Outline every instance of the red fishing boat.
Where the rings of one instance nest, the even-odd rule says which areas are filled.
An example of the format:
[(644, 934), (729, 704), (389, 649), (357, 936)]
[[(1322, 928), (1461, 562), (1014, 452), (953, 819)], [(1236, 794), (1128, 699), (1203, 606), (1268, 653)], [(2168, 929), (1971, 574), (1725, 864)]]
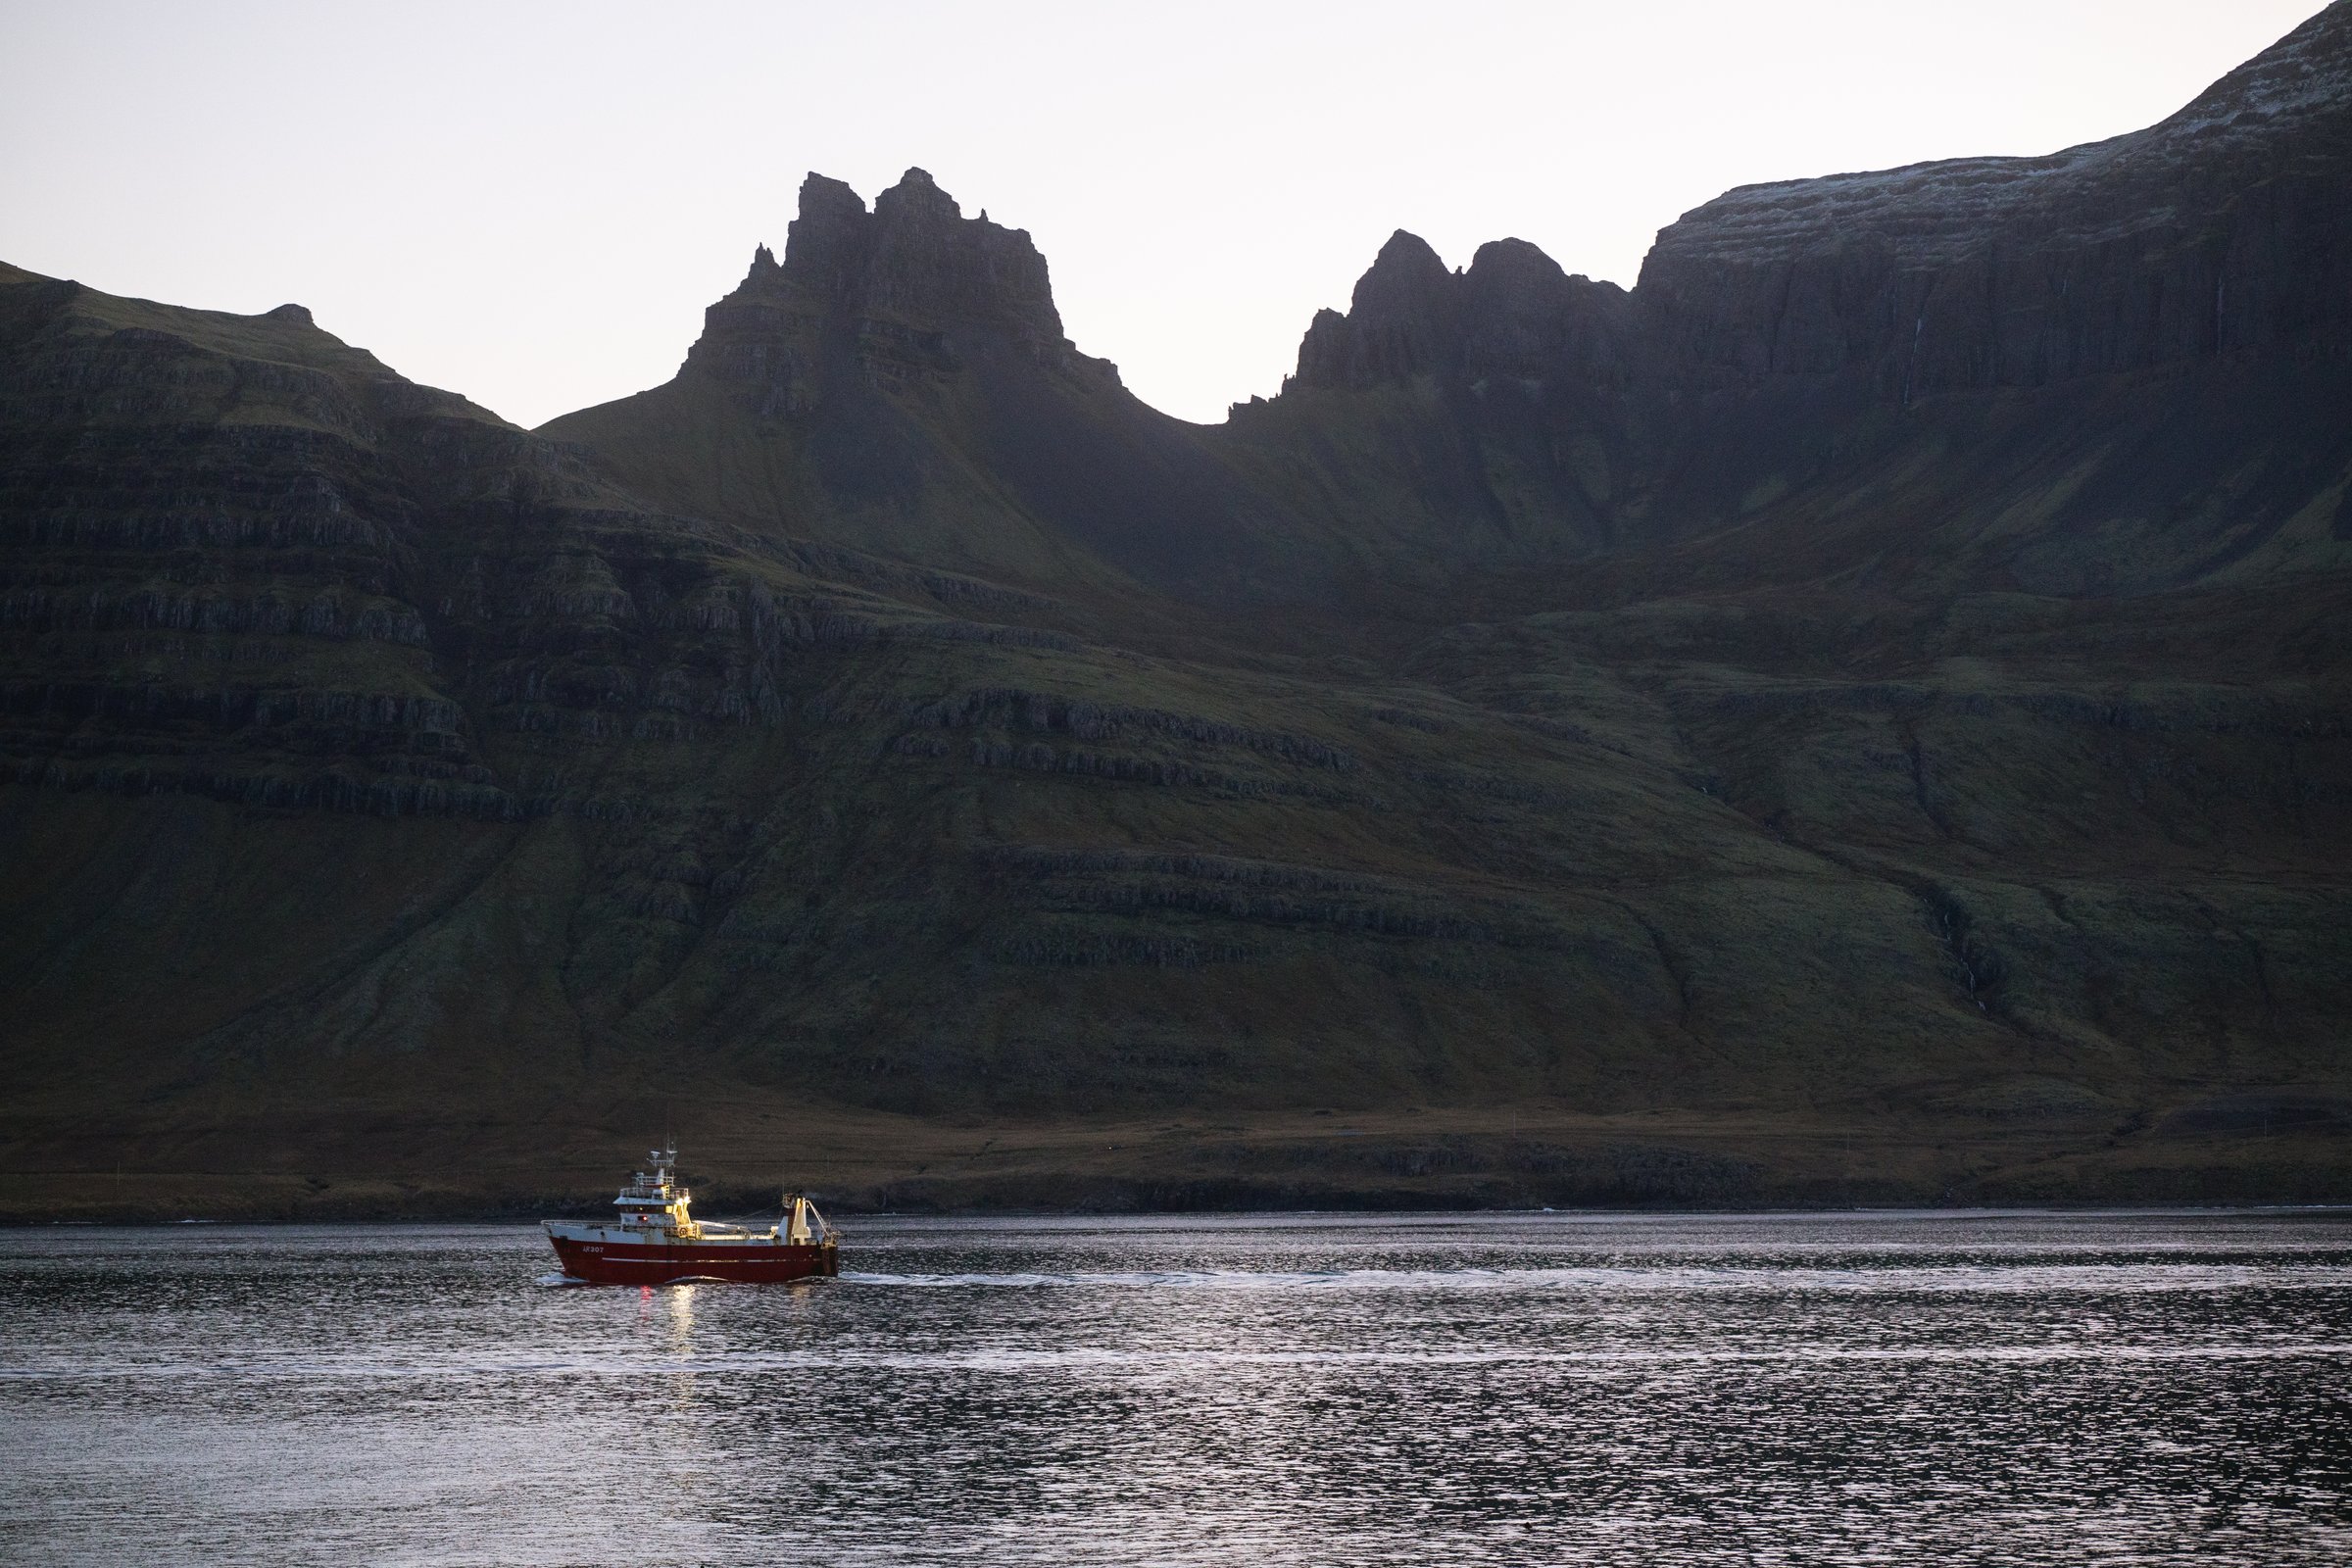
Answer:
[(690, 1214), (691, 1194), (674, 1182), (675, 1145), (649, 1154), (652, 1171), (639, 1171), (614, 1200), (612, 1218), (578, 1222), (552, 1220), (542, 1222), (566, 1275), (590, 1283), (654, 1285), (696, 1278), (750, 1282), (778, 1282), (838, 1275), (837, 1235), (805, 1195), (789, 1194), (779, 1222), (765, 1231), (695, 1221)]

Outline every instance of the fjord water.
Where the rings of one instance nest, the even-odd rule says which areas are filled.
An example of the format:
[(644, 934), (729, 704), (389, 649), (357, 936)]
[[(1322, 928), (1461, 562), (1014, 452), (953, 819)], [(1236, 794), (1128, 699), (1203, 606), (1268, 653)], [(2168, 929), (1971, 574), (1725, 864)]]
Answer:
[(30, 1563), (2338, 1563), (2352, 1559), (2352, 1217), (2334, 1212), (866, 1220), (852, 1227), (841, 1281), (786, 1287), (581, 1288), (553, 1284), (537, 1231), (522, 1226), (85, 1229), (0, 1234), (0, 1421), (10, 1459), (0, 1478), (0, 1560)]

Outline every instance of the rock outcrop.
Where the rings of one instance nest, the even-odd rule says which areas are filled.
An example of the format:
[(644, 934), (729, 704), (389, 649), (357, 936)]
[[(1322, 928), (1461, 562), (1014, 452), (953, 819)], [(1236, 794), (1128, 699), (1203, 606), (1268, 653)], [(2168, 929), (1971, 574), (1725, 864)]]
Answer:
[[(962, 364), (958, 343), (984, 334), (1057, 369), (1089, 371), (1115, 386), (1115, 370), (1102, 362), (1083, 362), (1063, 335), (1044, 262), (1024, 232), (962, 217), (956, 203), (917, 168), (878, 199), (872, 213), (847, 184), (811, 173), (804, 183), (782, 265), (761, 245), (741, 286), (707, 311), (705, 331), (680, 371), (741, 388), (761, 416), (808, 415), (824, 400), (828, 383), (852, 367), (864, 379), (890, 381), (954, 370)], [(855, 347), (847, 362), (828, 352), (845, 342)]]

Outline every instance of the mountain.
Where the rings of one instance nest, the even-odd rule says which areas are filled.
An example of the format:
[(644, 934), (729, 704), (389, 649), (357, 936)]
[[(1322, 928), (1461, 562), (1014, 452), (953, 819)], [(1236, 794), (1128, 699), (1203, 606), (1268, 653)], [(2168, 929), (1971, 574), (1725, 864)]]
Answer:
[(2347, 564), (2332, 509), (2346, 457), (2346, 364), (2352, 360), (2352, 13), (2337, 5), (2154, 128), (2040, 159), (1979, 159), (1745, 188), (1716, 199), (1662, 230), (1632, 294), (1571, 276), (1518, 241), (1484, 246), (1465, 273), (1449, 274), (1423, 243), (1399, 233), (1364, 277), (1348, 314), (1325, 313), (1308, 332), (1291, 391), (1238, 426), (1290, 457), (1325, 431), (1381, 427), (1387, 438), (1350, 454), (1338, 504), (1349, 515), (1383, 516), (1397, 493), (1451, 496), (1455, 552), (1484, 563), (1545, 554), (1561, 559), (1705, 535), (1740, 529), (1752, 541), (1738, 572), (1861, 567), (1893, 587), (1917, 569), (1936, 593), (1966, 584), (2067, 595), (2172, 588), (2217, 575)]
[(666, 386), (553, 420), (541, 434), (589, 450), (613, 479), (687, 512), (791, 537), (825, 540), (987, 573), (1008, 582), (1112, 591), (1139, 581), (1229, 598), (1263, 570), (1251, 518), (1256, 501), (1207, 453), (1196, 428), (1152, 411), (1124, 389), (1112, 365), (1081, 355), (1063, 335), (1043, 261), (1026, 233), (963, 216), (922, 170), (911, 170), (868, 209), (846, 184), (810, 174), (780, 265), (760, 246), (741, 286), (709, 310), (705, 333)]
[(670, 1127), (722, 1195), (793, 1175), (860, 1202), (1689, 1202), (2341, 1197), (2352, 1162), (2352, 453), (2344, 278), (2352, 209), (2352, 7), (2336, 4), (2161, 126), (2044, 159), (1972, 161), (1736, 190), (1664, 229), (1633, 291), (1574, 276), (1520, 240), (1487, 244), (1460, 272), (1400, 232), (1339, 311), (1315, 318), (1284, 392), (1202, 428), (1156, 415), (1067, 341), (1029, 237), (962, 213), (917, 170), (872, 203), (811, 175), (780, 263), (762, 249), (667, 385), (527, 431), (395, 374), (288, 308), (250, 318), (121, 299), (9, 270), (0, 293), (0, 1033), (16, 1047), (0, 1116), (0, 1208), (12, 1213), (474, 1211), (589, 1194), (632, 1139)]

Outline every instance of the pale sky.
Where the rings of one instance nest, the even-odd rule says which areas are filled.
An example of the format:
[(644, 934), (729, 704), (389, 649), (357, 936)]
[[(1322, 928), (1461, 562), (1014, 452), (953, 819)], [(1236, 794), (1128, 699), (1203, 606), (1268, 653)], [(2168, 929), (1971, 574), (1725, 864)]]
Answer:
[(1630, 284), (1657, 228), (1732, 185), (1967, 155), (2045, 152), (2152, 123), (2323, 7), (2315, 0), (1563, 0), (1558, 3), (227, 3), (0, 0), (0, 260), (114, 292), (250, 314), (290, 300), (414, 379), (457, 390), (525, 425), (664, 381), (760, 241), (781, 249), (800, 180), (811, 169), (845, 179), (869, 199), (910, 164), (927, 168), (964, 209), (1030, 231), (1048, 259), (1068, 333), (1161, 410), (1213, 421), (1231, 401), (1275, 390), (1316, 307), (1339, 306), (1392, 228), (1417, 231), (1459, 267), (1483, 240), (1516, 234), (1574, 270)]

